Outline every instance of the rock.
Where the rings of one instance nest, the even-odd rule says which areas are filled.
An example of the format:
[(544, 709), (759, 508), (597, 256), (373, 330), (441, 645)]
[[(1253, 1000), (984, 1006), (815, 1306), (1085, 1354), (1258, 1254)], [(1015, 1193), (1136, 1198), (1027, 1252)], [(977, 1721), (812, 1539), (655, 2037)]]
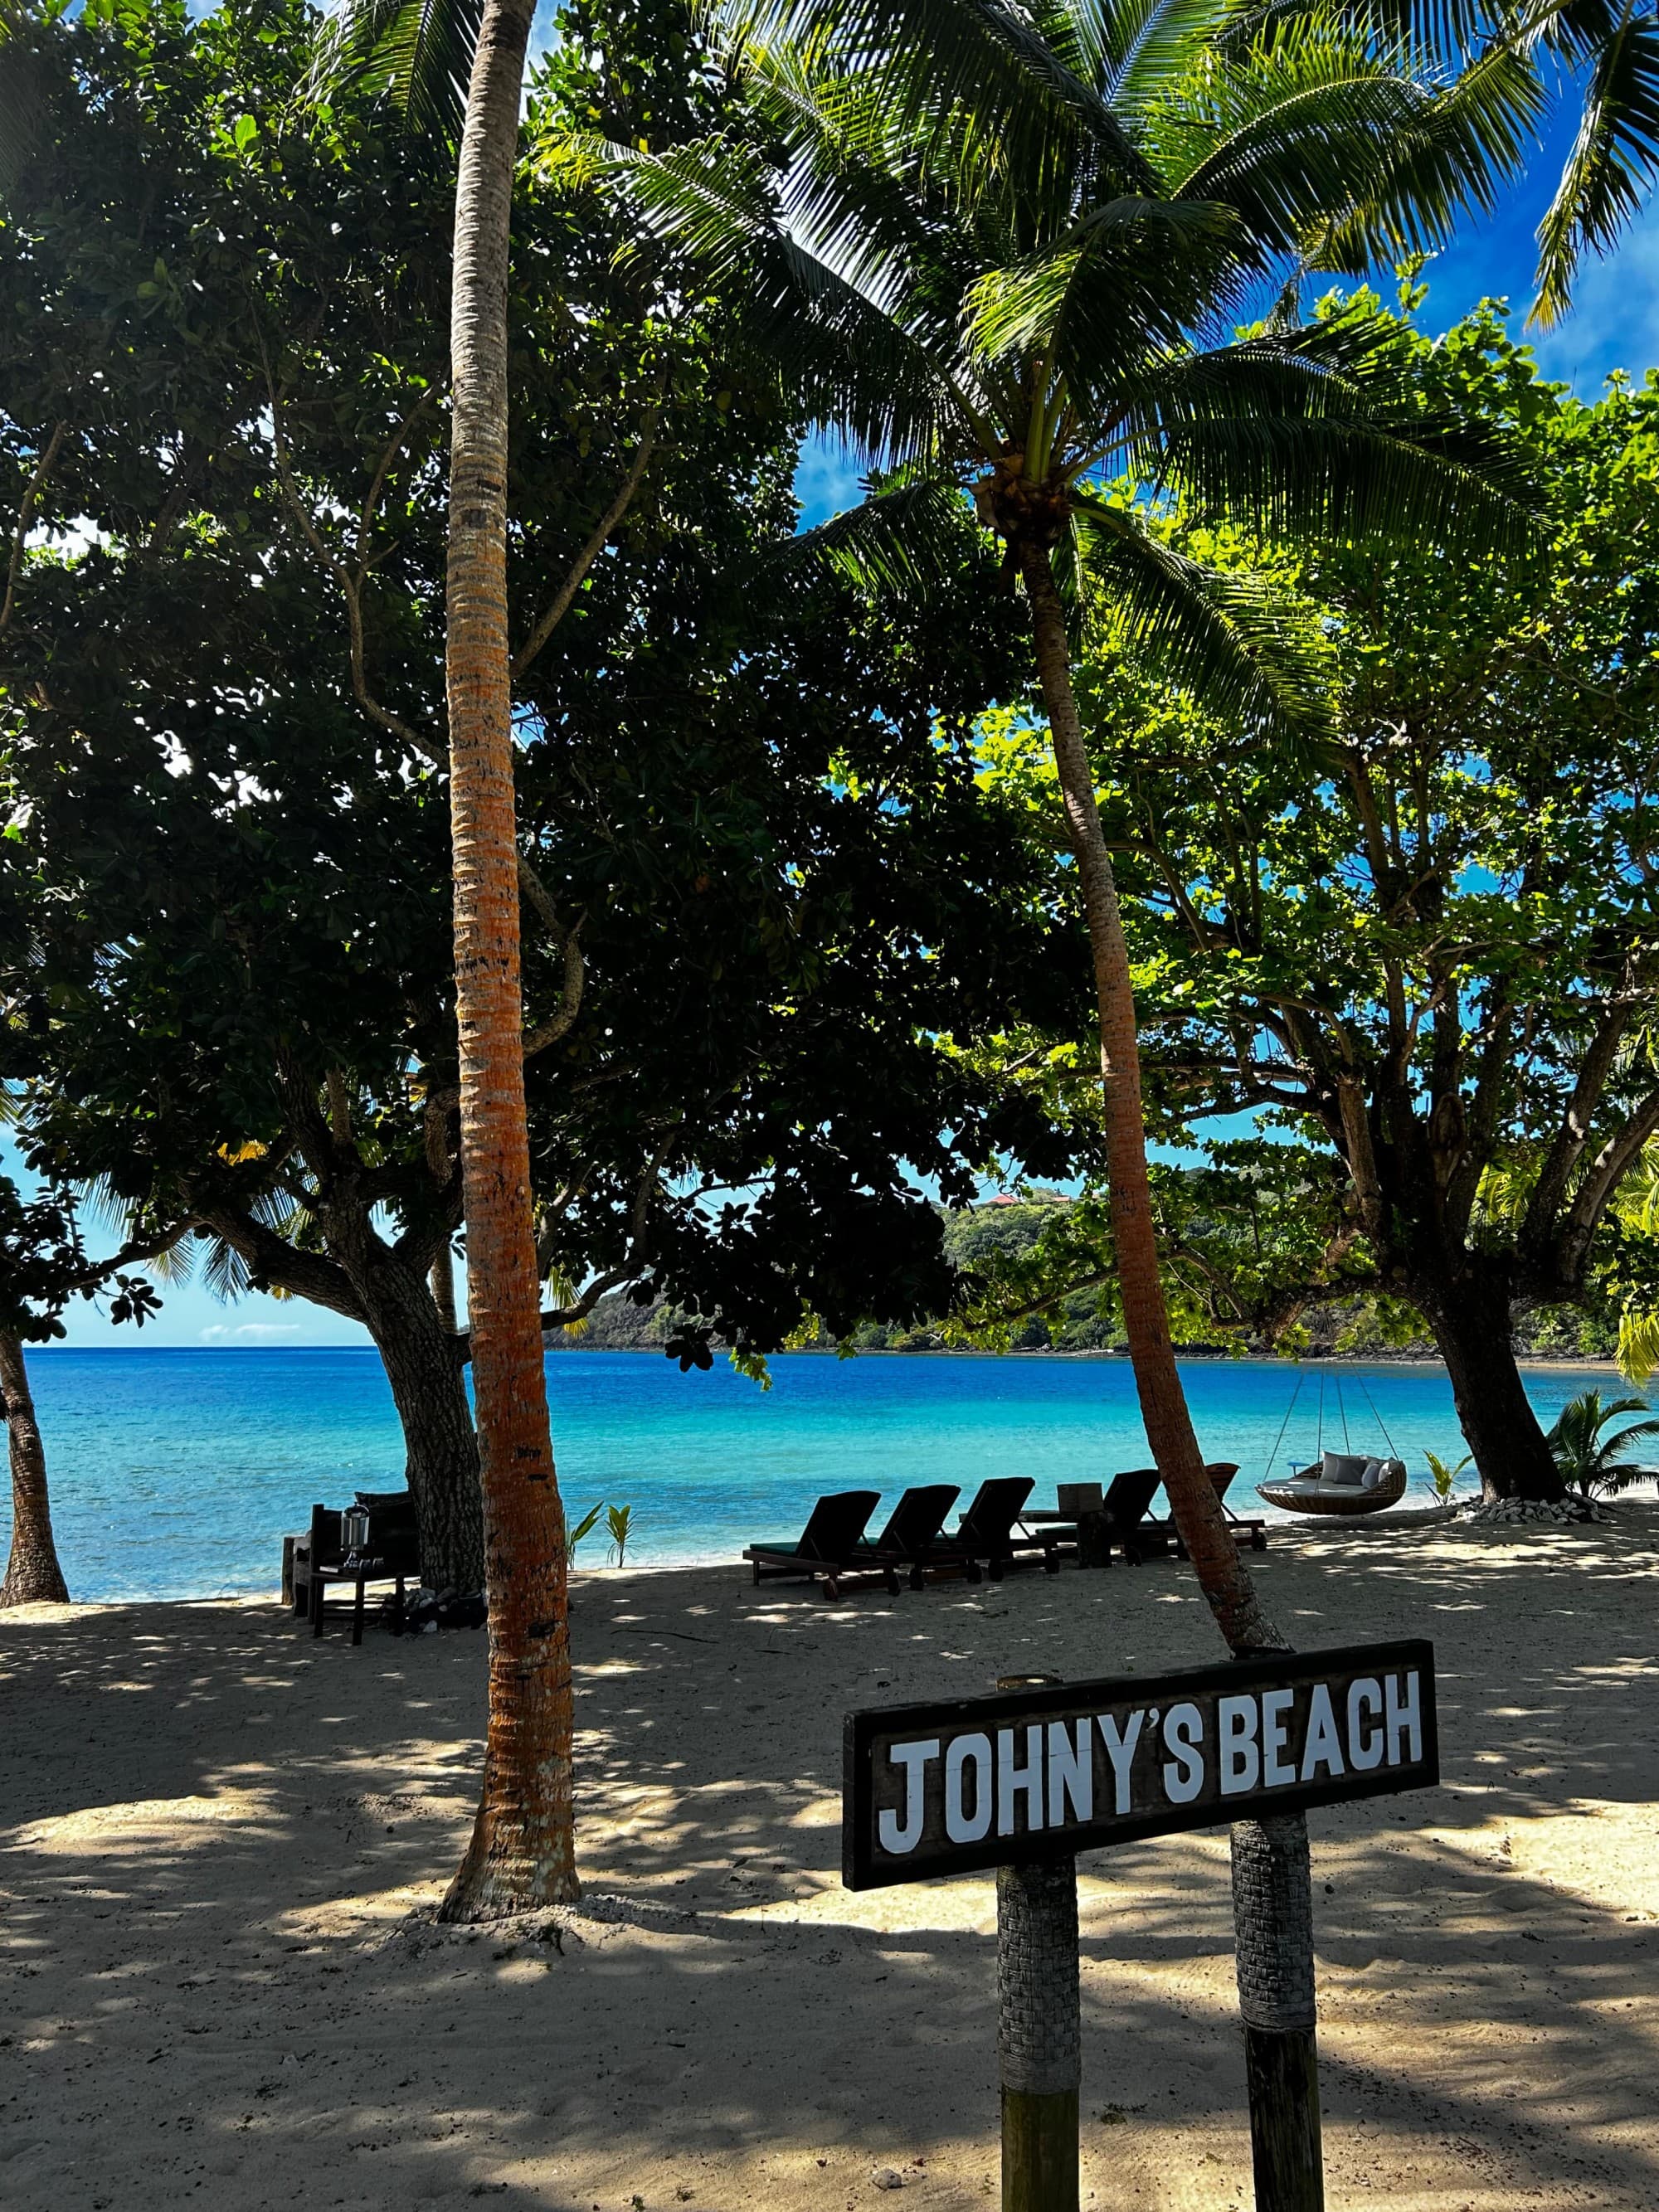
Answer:
[(896, 2169), (890, 2167), (878, 2167), (873, 2169), (871, 2177), (872, 2183), (878, 2189), (887, 2191), (901, 2189), (905, 2185), (903, 2176)]
[(1615, 1517), (1604, 1506), (1577, 1496), (1548, 1503), (1515, 1498), (1480, 1499), (1462, 1509), (1461, 1518), (1479, 1525), (1577, 1525), (1595, 1522), (1609, 1522)]

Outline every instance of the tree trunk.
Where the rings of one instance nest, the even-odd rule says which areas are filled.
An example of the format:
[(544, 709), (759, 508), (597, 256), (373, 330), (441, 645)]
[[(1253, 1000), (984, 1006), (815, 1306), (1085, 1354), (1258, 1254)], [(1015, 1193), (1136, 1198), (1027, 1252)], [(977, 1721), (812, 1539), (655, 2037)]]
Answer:
[(1048, 553), (1041, 544), (1024, 544), (1018, 550), (1030, 609), (1035, 651), (1089, 931), (1098, 1006), (1110, 1213), (1125, 1327), (1148, 1440), (1182, 1540), (1221, 1632), (1233, 1652), (1288, 1648), (1265, 1613), (1203, 1464), (1179, 1376), (1160, 1273), (1147, 1169), (1136, 1022), (1128, 958), (1111, 863), (1103, 832), (1071, 678), (1069, 644)]
[(51, 1519), (46, 1460), (27, 1372), (21, 1340), (13, 1334), (0, 1332), (0, 1388), (5, 1401), (13, 1504), (13, 1527), (9, 1558), (3, 1585), (0, 1587), (0, 1608), (36, 1602), (69, 1602), (69, 1594), (56, 1552)]
[(441, 1911), (447, 1920), (480, 1920), (574, 1897), (573, 1733), (563, 1516), (550, 1449), (523, 1080), (520, 927), (507, 587), (507, 292), (510, 219), (524, 61), (534, 0), (485, 0), (468, 94), (457, 185), (452, 309), (453, 435), (447, 580), (447, 650), (461, 1123), (471, 1338), (483, 1491), (489, 1646), (488, 1719), (483, 1792), (471, 1844)]
[[(1109, 1187), (1118, 1281), (1144, 1424), (1177, 1527), (1218, 1626), (1232, 1653), (1288, 1649), (1288, 1641), (1266, 1615), (1203, 1463), (1178, 1373), (1159, 1268), (1146, 1159), (1136, 1021), (1127, 944), (1071, 677), (1069, 643), (1047, 547), (1026, 544), (1018, 549), (1030, 609), (1035, 652), (1087, 920), (1099, 1010)], [(1313, 2001), (1314, 1968), (1306, 1818), (1299, 1814), (1231, 1828), (1237, 1973), (1250, 2073), (1258, 2212), (1316, 2212), (1323, 2199)], [(1291, 2013), (1263, 2000), (1263, 1990), (1305, 1993), (1305, 2006)]]
[(1568, 1493), (1525, 1390), (1513, 1350), (1511, 1302), (1508, 1280), (1465, 1274), (1448, 1290), (1443, 1285), (1426, 1291), (1413, 1288), (1413, 1299), (1427, 1319), (1451, 1379), (1459, 1421), (1480, 1476), (1485, 1503), (1510, 1500), (1541, 1505), (1559, 1505)]
[(425, 1279), (417, 1273), (383, 1255), (353, 1283), (386, 1371), (404, 1436), (408, 1484), (416, 1504), (423, 1583), (434, 1590), (470, 1595), (485, 1589), (485, 1569), (477, 1439), (452, 1330), (446, 1329)]

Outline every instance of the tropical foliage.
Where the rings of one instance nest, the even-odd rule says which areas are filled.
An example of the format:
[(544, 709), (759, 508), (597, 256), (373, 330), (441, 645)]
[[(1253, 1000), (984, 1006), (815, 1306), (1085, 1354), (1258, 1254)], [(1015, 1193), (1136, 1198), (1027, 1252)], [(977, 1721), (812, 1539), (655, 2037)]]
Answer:
[(1628, 1414), (1647, 1413), (1647, 1401), (1632, 1396), (1605, 1401), (1600, 1391), (1592, 1389), (1568, 1402), (1548, 1433), (1548, 1443), (1565, 1481), (1586, 1498), (1614, 1494), (1655, 1474), (1653, 1468), (1631, 1463), (1636, 1447), (1659, 1435), (1659, 1420), (1638, 1420), (1609, 1432), (1609, 1425)]
[[(1208, 560), (1269, 572), (1306, 604), (1336, 732), (1316, 775), (1146, 676), (1109, 630), (1091, 637), (1084, 694), (1107, 825), (1127, 887), (1152, 1093), (1175, 1128), (1218, 1111), (1266, 1110), (1268, 1136), (1212, 1152), (1234, 1199), (1171, 1228), (1176, 1246), (1195, 1231), (1195, 1263), (1237, 1283), (1226, 1230), (1263, 1183), (1276, 1194), (1247, 1301), (1263, 1322), (1346, 1286), (1404, 1301), (1431, 1326), (1458, 1380), (1461, 1409), (1485, 1480), (1495, 1488), (1556, 1480), (1508, 1351), (1513, 1307), (1610, 1297), (1643, 1306), (1656, 1247), (1619, 1197), (1659, 1121), (1659, 1071), (1654, 1060), (1653, 690), (1659, 675), (1659, 549), (1652, 540), (1659, 387), (1618, 386), (1594, 406), (1547, 385), (1488, 311), (1432, 344), (1364, 299), (1332, 311), (1343, 321), (1363, 311), (1420, 386), (1424, 409), (1504, 425), (1550, 535), (1538, 555), (1331, 546), (1286, 556), (1227, 531), (1189, 530)], [(987, 780), (1017, 783), (1054, 820), (1059, 797), (1030, 726), (1006, 715), (984, 726)], [(1024, 1079), (1056, 1079), (1039, 1060)]]

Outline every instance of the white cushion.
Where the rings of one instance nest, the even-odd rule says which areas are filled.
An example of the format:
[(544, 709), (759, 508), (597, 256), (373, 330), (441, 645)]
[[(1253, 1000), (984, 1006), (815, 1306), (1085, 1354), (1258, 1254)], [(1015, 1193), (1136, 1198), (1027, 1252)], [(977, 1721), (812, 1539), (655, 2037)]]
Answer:
[(1362, 1488), (1371, 1490), (1379, 1486), (1385, 1479), (1388, 1469), (1386, 1462), (1373, 1458), (1366, 1462), (1362, 1477)]

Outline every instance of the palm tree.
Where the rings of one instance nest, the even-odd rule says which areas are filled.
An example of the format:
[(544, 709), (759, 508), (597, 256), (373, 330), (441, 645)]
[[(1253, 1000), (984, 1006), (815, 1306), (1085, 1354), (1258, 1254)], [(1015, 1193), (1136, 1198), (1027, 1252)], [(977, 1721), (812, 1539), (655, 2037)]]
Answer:
[[(449, 1921), (483, 1920), (575, 1897), (573, 1705), (568, 1631), (566, 1527), (550, 1436), (525, 1094), (520, 900), (526, 870), (517, 842), (507, 567), (509, 398), (507, 378), (509, 238), (526, 53), (536, 0), (346, 0), (319, 54), (318, 79), (384, 93), (413, 131), (444, 136), (461, 93), (451, 307), (451, 456), (446, 590), (446, 675), (467, 1289), (483, 1516), (489, 1655), (484, 1778), (471, 1842), (440, 1911)], [(584, 559), (591, 560), (618, 517), (614, 507)]]
[[(1219, 1627), (1234, 1651), (1280, 1648), (1205, 1473), (1176, 1364), (1151, 1207), (1131, 968), (1072, 673), (1066, 602), (1091, 595), (1213, 703), (1282, 729), (1300, 720), (1293, 641), (1260, 594), (1201, 572), (1160, 538), (1148, 508), (1178, 493), (1283, 527), (1508, 527), (1486, 484), (1391, 397), (1385, 362), (1355, 317), (1227, 342), (1223, 329), (1252, 289), (1298, 275), (1310, 258), (1362, 263), (1379, 245), (1425, 243), (1515, 161), (1536, 90), (1512, 53), (1446, 87), (1421, 82), (1409, 61), (1323, 15), (1246, 12), (1225, 0), (781, 0), (727, 22), (722, 58), (755, 114), (755, 141), (724, 137), (671, 152), (549, 147), (550, 161), (592, 164), (628, 179), (646, 224), (726, 278), (809, 413), (892, 476), (860, 509), (816, 533), (819, 544), (867, 571), (925, 568), (928, 520), (969, 487), (1024, 594), (1094, 963), (1115, 1265), (1144, 1420), (1176, 1522)], [(1233, 1882), (1258, 2203), (1297, 2208), (1321, 2202), (1309, 1848), (1301, 1817), (1234, 1824)], [(1113, 500), (1100, 489), (1109, 473), (1133, 476), (1139, 490)]]
[(523, 1068), (524, 1037), (507, 567), (508, 246), (524, 68), (535, 0), (483, 0), (468, 86), (457, 177), (451, 325), (452, 419), (446, 640), (462, 1155), (467, 1238), (469, 1311), (484, 1516), (489, 1647), (489, 1692), (483, 1790), (472, 1838), (441, 1909), (448, 1919), (485, 1918), (574, 1897), (573, 1726), (564, 1516), (554, 1467), (545, 1382)]
[(1565, 1484), (1577, 1486), (1583, 1498), (1615, 1494), (1654, 1473), (1653, 1468), (1627, 1464), (1637, 1441), (1659, 1436), (1659, 1420), (1637, 1421), (1607, 1436), (1603, 1433), (1609, 1423), (1626, 1414), (1648, 1413), (1648, 1401), (1634, 1396), (1603, 1402), (1600, 1390), (1593, 1389), (1569, 1401), (1562, 1409), (1547, 1438)]
[[(1212, 704), (1281, 731), (1304, 720), (1293, 635), (1261, 592), (1179, 557), (1152, 526), (1158, 501), (1179, 495), (1285, 529), (1510, 531), (1516, 520), (1443, 428), (1412, 418), (1364, 315), (1294, 326), (1282, 313), (1247, 338), (1224, 336), (1240, 303), (1320, 264), (1361, 266), (1379, 250), (1428, 244), (1515, 165), (1539, 95), (1524, 63), (1504, 51), (1455, 82), (1425, 82), (1413, 58), (1322, 11), (1246, 10), (1233, 0), (1046, 0), (1028, 12), (1006, 0), (781, 0), (759, 14), (736, 0), (715, 40), (756, 127), (668, 152), (550, 144), (543, 158), (624, 178), (645, 225), (730, 284), (809, 413), (889, 477), (862, 507), (811, 535), (843, 562), (890, 575), (925, 567), (929, 520), (968, 487), (1023, 590), (1095, 966), (1114, 1239), (1127, 1329), (1151, 1447), (1206, 1597), (1234, 1650), (1277, 1644), (1205, 1474), (1176, 1366), (1150, 1203), (1130, 965), (1072, 675), (1067, 606), (1091, 595)], [(1109, 476), (1133, 479), (1130, 495), (1106, 495)]]

